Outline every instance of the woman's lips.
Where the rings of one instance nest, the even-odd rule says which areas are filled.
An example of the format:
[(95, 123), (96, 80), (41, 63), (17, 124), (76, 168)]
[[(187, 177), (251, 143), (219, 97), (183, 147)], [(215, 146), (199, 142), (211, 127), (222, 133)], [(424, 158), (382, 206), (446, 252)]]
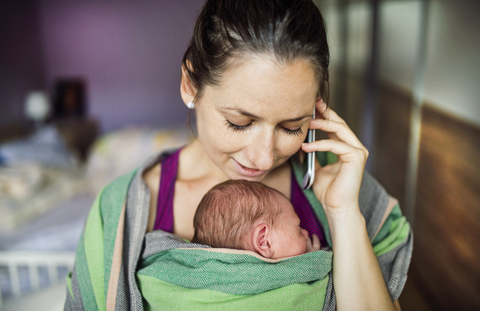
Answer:
[(268, 171), (264, 170), (261, 170), (249, 168), (244, 166), (234, 159), (232, 158), (233, 161), (237, 169), (242, 175), (250, 177), (257, 177), (262, 175), (266, 172)]

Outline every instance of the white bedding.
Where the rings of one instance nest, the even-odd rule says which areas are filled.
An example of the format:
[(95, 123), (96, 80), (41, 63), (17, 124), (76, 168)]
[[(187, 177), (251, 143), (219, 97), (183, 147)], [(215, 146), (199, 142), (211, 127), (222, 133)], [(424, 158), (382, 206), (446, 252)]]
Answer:
[(85, 192), (86, 186), (86, 182), (83, 175), (83, 170), (78, 168), (57, 168), (47, 167), (37, 164), (27, 163), (25, 164), (17, 164), (6, 167), (0, 167), (0, 216), (0, 230), (5, 231), (14, 229), (45, 213), (79, 193)]
[(12, 230), (0, 230), (0, 251), (16, 251), (20, 250), (43, 251), (74, 251), (82, 230), (89, 210), (94, 200), (94, 195), (85, 192), (77, 194), (65, 201), (58, 204), (42, 215), (37, 217), (31, 221)]
[[(47, 252), (60, 252), (69, 251), (74, 252), (84, 226), (87, 215), (95, 198), (90, 193), (83, 193), (74, 196), (68, 200), (59, 204), (46, 213), (32, 221), (13, 230), (7, 231), (0, 231), (0, 252), (27, 251), (32, 251), (40, 253)], [(15, 299), (11, 297), (12, 293), (9, 271), (4, 267), (0, 267), (0, 289), (4, 296), (5, 310), (55, 310), (54, 305), (61, 299), (62, 311), (65, 295), (65, 284), (58, 286), (51, 290), (43, 289), (37, 293), (31, 295), (27, 295), (24, 302), (24, 296)], [(19, 271), (24, 277), (20, 285), (22, 292), (26, 292), (30, 291), (30, 286), (28, 274), (24, 271)], [(28, 306), (35, 305), (37, 301), (41, 301), (41, 299), (45, 299), (38, 309), (24, 308), (17, 308), (20, 306)], [(47, 274), (39, 275), (41, 284), (50, 284)], [(68, 270), (62, 269), (58, 272), (60, 280), (63, 280)], [(31, 305), (28, 301), (32, 301)]]
[[(84, 226), (85, 220), (96, 195), (102, 187), (115, 178), (135, 168), (151, 155), (161, 150), (178, 147), (186, 144), (189, 138), (185, 126), (175, 129), (159, 130), (144, 128), (128, 128), (99, 137), (93, 147), (88, 160), (84, 168), (74, 167), (58, 167), (40, 166), (32, 162), (26, 166), (20, 165), (18, 170), (14, 172), (15, 165), (11, 164), (2, 172), (0, 167), (0, 248), (0, 252), (21, 251), (49, 252), (54, 251), (74, 251)], [(4, 310), (62, 310), (65, 297), (65, 283), (16, 299), (5, 297), (4, 302)], [(2, 291), (9, 296), (8, 273), (0, 269), (0, 285)], [(86, 175), (82, 175), (82, 170), (87, 171)]]

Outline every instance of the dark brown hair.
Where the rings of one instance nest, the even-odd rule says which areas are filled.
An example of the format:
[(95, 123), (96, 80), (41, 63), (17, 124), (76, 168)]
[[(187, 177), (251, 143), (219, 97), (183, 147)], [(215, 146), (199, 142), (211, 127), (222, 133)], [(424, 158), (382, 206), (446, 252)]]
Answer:
[(229, 60), (233, 57), (242, 57), (252, 53), (273, 56), (275, 60), (281, 63), (290, 63), (297, 60), (309, 61), (313, 68), (319, 84), (318, 95), (328, 104), (328, 68), (330, 59), (323, 16), (311, 0), (206, 0), (196, 22), (193, 36), (183, 58), (183, 66), (197, 92), (195, 99), (201, 98), (205, 85), (218, 85), (227, 67)]
[(241, 180), (230, 180), (219, 184), (212, 188), (202, 199), (197, 209), (194, 219), (194, 224), (195, 234), (191, 242), (205, 244), (214, 247), (253, 250), (249, 240), (255, 223), (260, 220), (268, 224), (273, 227), (275, 223), (275, 219), (280, 216), (283, 212), (278, 204), (278, 195), (284, 196), (276, 190), (258, 182), (252, 182)]

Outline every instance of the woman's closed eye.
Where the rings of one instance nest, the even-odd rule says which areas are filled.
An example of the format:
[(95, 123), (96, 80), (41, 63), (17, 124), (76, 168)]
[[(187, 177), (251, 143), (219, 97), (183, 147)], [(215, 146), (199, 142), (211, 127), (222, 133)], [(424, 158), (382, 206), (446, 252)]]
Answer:
[[(246, 130), (255, 122), (253, 121), (245, 125), (238, 125), (233, 123), (228, 120), (226, 120), (227, 127), (233, 130), (234, 131), (241, 132)], [(291, 129), (284, 127), (281, 126), (281, 129), (286, 133), (290, 135), (298, 136), (304, 133), (300, 127), (296, 129)]]
[(287, 133), (291, 135), (298, 136), (302, 134), (303, 134), (303, 132), (301, 128), (302, 127), (300, 127), (296, 129), (290, 129), (283, 127), (281, 128)]
[(233, 123), (228, 120), (226, 120), (226, 123), (228, 127), (234, 131), (241, 132), (246, 130), (252, 125), (253, 121), (252, 121), (245, 125), (238, 125)]

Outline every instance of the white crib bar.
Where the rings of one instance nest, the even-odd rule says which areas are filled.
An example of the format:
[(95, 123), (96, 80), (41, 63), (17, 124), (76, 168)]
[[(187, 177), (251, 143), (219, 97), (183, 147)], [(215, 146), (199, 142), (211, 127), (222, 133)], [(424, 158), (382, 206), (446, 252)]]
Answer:
[(11, 287), (13, 296), (18, 298), (21, 294), (21, 290), (20, 286), (18, 268), (14, 261), (10, 261), (7, 263), (10, 276)]
[(54, 264), (50, 264), (48, 267), (48, 271), (49, 281), (51, 285), (56, 285), (54, 284), (58, 283), (58, 275), (57, 266)]
[(33, 262), (29, 262), (28, 266), (29, 274), (31, 289), (34, 291), (38, 291), (40, 287), (39, 281), (38, 270), (38, 266)]
[(74, 252), (0, 252), (0, 266), (4, 266), (8, 267), (13, 296), (18, 297), (22, 295), (21, 291), (18, 268), (21, 266), (27, 266), (29, 271), (30, 284), (33, 291), (40, 289), (39, 278), (39, 267), (43, 266), (47, 267), (50, 285), (53, 285), (58, 282), (58, 274), (57, 267), (64, 266), (70, 269), (73, 267), (75, 254)]

